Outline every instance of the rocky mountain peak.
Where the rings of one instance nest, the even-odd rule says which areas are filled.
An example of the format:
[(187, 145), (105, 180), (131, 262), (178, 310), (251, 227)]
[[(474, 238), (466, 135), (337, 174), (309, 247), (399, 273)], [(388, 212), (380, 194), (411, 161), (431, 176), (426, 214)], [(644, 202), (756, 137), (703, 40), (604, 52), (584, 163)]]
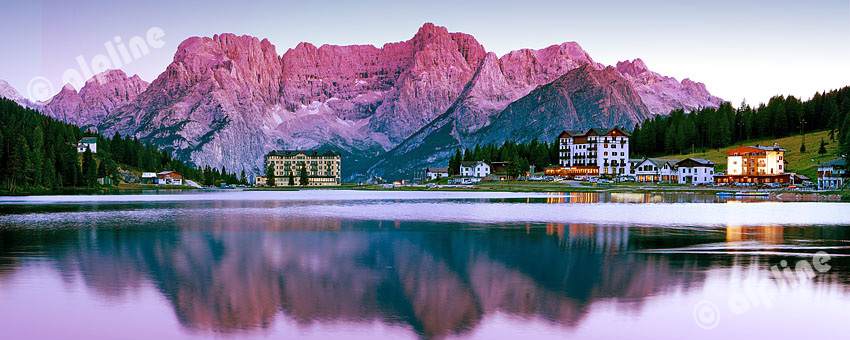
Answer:
[(550, 131), (576, 126), (630, 123), (651, 113), (666, 114), (670, 109), (717, 105), (720, 99), (709, 95), (703, 84), (686, 79), (681, 82), (650, 71), (640, 59), (621, 62), (610, 68), (596, 62), (577, 42), (567, 42), (538, 49), (519, 49), (499, 57), (486, 51), (472, 35), (450, 31), (445, 27), (426, 22), (409, 40), (374, 46), (300, 43), (280, 55), (267, 39), (226, 33), (205, 37), (191, 37), (180, 43), (170, 65), (150, 84), (119, 71), (108, 71), (89, 81), (80, 91), (65, 88), (44, 106), (47, 113), (81, 126), (96, 126), (106, 134), (116, 131), (164, 146), (176, 156), (198, 164), (257, 174), (262, 171), (262, 156), (270, 150), (285, 148), (330, 148), (344, 153), (346, 177), (359, 170), (362, 174), (375, 157), (390, 154), (410, 165), (418, 164), (440, 165), (455, 147), (486, 140), (521, 139), (532, 135), (548, 140)]
[(33, 107), (33, 104), (29, 100), (25, 98), (13, 87), (9, 83), (4, 80), (0, 80), (0, 97), (8, 99), (13, 101), (23, 106), (28, 107)]
[(628, 60), (618, 62), (616, 65), (616, 69), (624, 75), (635, 77), (641, 74), (650, 71), (645, 64), (640, 58), (637, 58), (629, 62)]

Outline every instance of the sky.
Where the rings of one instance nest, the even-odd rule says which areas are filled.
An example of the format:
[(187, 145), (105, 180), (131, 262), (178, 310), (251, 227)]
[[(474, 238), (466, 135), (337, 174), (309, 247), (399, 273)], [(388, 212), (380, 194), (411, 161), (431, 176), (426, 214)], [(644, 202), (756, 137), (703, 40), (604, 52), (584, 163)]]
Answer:
[[(808, 1), (726, 1), (503, 1), (499, 0), (479, 1), (218, 1), (18, 1), (2, 0), (0, 16), (4, 52), (0, 54), (0, 78), (7, 81), (26, 97), (39, 100), (57, 93), (68, 79), (89, 78), (96, 66), (113, 66), (152, 82), (169, 65), (180, 42), (191, 36), (208, 36), (226, 32), (268, 38), (280, 54), (304, 41), (317, 45), (382, 44), (410, 39), (426, 21), (447, 27), (449, 31), (471, 33), (486, 49), (500, 55), (521, 48), (541, 48), (568, 41), (577, 41), (595, 61), (610, 65), (640, 57), (652, 71), (679, 79), (687, 78), (705, 83), (711, 93), (737, 105), (745, 99), (750, 105), (765, 102), (773, 95), (792, 95), (808, 100), (815, 92), (850, 86), (850, 0)], [(150, 51), (146, 54), (120, 53), (134, 36)]]

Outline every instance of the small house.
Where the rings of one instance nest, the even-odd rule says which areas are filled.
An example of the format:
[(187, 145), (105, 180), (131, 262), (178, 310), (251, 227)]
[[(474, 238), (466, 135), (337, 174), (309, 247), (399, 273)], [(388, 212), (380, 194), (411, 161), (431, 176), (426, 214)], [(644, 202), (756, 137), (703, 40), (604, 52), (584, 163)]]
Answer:
[(705, 159), (692, 158), (688, 158), (676, 163), (678, 182), (680, 184), (690, 184), (699, 185), (710, 184), (714, 182), (714, 169), (715, 163)]
[(183, 185), (183, 179), (182, 175), (174, 171), (165, 171), (157, 173), (157, 184), (164, 185)]
[(426, 169), (425, 176), (426, 180), (433, 180), (441, 178), (448, 177), (449, 176), (447, 167), (430, 167)]
[(817, 184), (819, 189), (838, 189), (842, 187), (844, 183), (844, 178), (846, 174), (846, 158), (838, 158), (817, 165)]
[(77, 145), (77, 149), (78, 153), (84, 153), (87, 149), (91, 150), (92, 153), (97, 153), (97, 137), (84, 137), (79, 141)]
[(141, 185), (142, 184), (156, 184), (157, 182), (157, 173), (153, 172), (142, 172), (140, 180)]
[(486, 163), (482, 161), (462, 161), (460, 168), (460, 177), (474, 177), (481, 178), (489, 176), (491, 172), (490, 166)]
[(676, 169), (676, 165), (679, 161), (678, 159), (658, 158), (646, 158), (635, 166), (635, 177), (638, 182), (657, 182), (678, 183), (678, 174)]

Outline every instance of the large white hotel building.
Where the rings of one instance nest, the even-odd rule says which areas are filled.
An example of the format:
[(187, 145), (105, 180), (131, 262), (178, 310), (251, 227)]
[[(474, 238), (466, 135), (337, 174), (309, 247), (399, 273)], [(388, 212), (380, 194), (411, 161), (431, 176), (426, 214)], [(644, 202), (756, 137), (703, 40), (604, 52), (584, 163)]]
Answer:
[(558, 171), (565, 175), (610, 176), (614, 176), (627, 174), (629, 170), (629, 140), (630, 134), (626, 131), (619, 128), (607, 129), (592, 128), (587, 130), (565, 130), (558, 136), (560, 165), (564, 168)]

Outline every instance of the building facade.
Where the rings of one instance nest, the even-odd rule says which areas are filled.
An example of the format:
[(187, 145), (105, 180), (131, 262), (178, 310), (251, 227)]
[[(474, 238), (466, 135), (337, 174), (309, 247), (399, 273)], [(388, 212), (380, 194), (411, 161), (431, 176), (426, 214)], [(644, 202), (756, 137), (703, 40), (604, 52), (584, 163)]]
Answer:
[(564, 130), (558, 137), (559, 164), (564, 168), (562, 172), (575, 176), (583, 175), (590, 176), (612, 176), (627, 175), (629, 168), (629, 133), (619, 128), (609, 129), (592, 128), (587, 130)]
[(447, 167), (431, 167), (426, 169), (425, 174), (425, 179), (430, 181), (431, 180), (447, 177), (449, 176)]
[(715, 163), (705, 159), (688, 158), (676, 163), (678, 182), (680, 184), (686, 184), (701, 185), (714, 183), (714, 169)]
[(157, 184), (164, 185), (183, 185), (183, 176), (175, 171), (165, 171), (157, 173)]
[[(274, 169), (273, 175), (275, 186), (289, 186), (291, 177), (295, 186), (301, 186), (300, 172), (305, 169), (307, 173), (308, 181), (307, 186), (334, 186), (341, 185), (341, 154), (331, 151), (322, 152), (318, 151), (281, 150), (268, 153), (265, 157), (264, 168), (267, 172), (270, 166)], [(263, 176), (255, 176), (255, 186), (266, 186), (268, 173)]]
[(491, 172), (491, 168), (488, 164), (482, 161), (462, 161), (460, 167), (460, 177), (474, 177), (481, 178), (489, 176)]
[(766, 147), (758, 145), (754, 146), (742, 146), (726, 151), (727, 155), (727, 170), (725, 175), (715, 177), (716, 183), (753, 183), (757, 184), (772, 183), (790, 183), (790, 174), (785, 173), (785, 166), (784, 153), (789, 151), (781, 148), (778, 144), (774, 144), (774, 146)]
[(838, 158), (827, 162), (823, 163), (817, 165), (817, 184), (819, 189), (838, 189), (842, 187), (844, 183), (844, 177), (847, 175), (846, 170), (846, 158)]
[(676, 165), (679, 161), (678, 159), (656, 158), (647, 158), (635, 164), (632, 172), (637, 182), (655, 182), (678, 183), (679, 179)]
[(91, 150), (92, 153), (97, 153), (97, 137), (84, 137), (79, 141), (77, 145), (77, 149), (78, 153), (84, 153), (87, 149)]

